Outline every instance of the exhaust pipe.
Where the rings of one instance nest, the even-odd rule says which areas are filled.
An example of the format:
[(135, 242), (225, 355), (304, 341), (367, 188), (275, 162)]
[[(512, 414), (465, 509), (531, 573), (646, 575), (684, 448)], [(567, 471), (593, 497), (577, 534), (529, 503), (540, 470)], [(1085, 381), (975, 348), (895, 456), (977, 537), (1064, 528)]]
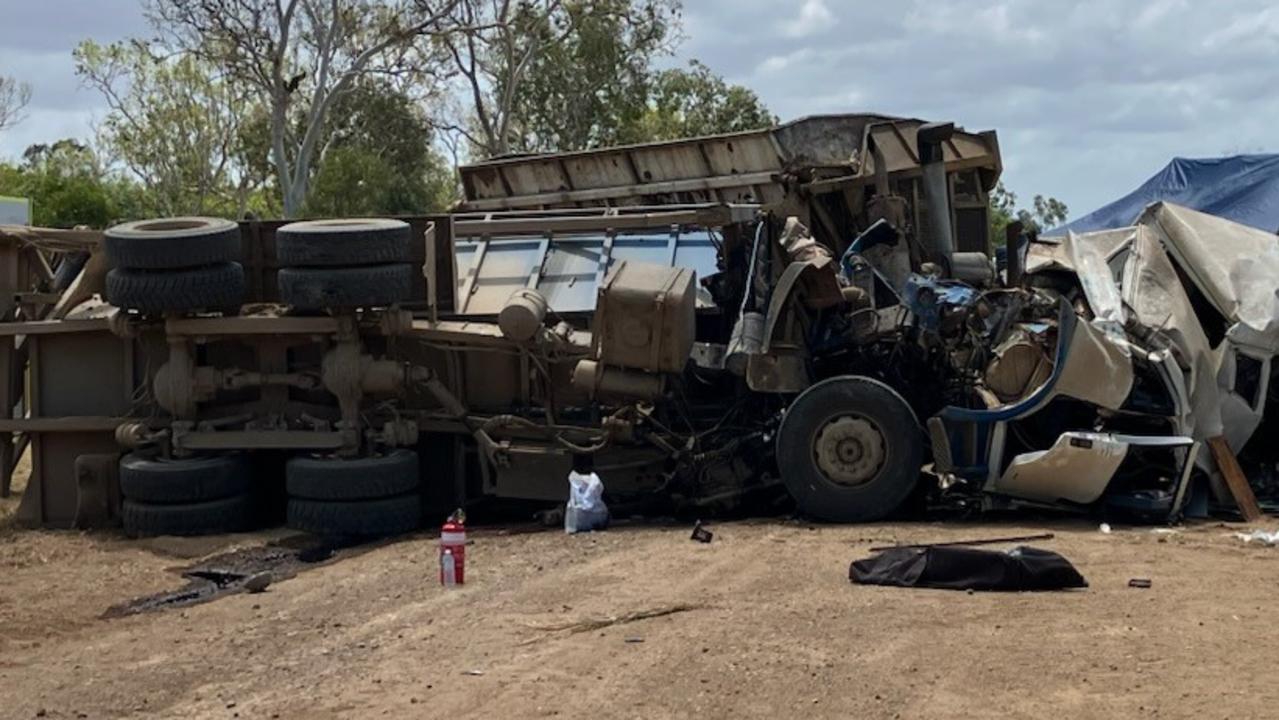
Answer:
[(944, 145), (955, 133), (954, 122), (941, 123), (929, 123), (921, 126), (917, 133), (917, 149), (922, 171), (924, 195), (932, 232), (929, 244), (936, 260), (940, 260), (946, 268), (950, 269), (955, 249), (951, 220), (948, 185), (945, 168)]
[(1022, 259), (1020, 253), (1020, 240), (1023, 229), (1022, 223), (1015, 219), (1006, 228), (1005, 234), (1006, 262), (1006, 278), (1005, 283), (1007, 287), (1015, 287), (1019, 285), (1023, 276)]

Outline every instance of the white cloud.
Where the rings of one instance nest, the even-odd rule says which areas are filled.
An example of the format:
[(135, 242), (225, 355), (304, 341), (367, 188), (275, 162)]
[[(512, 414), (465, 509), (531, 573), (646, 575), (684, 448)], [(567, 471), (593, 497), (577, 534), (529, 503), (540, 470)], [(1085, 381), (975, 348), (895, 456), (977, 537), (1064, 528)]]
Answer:
[[(956, 122), (970, 129), (999, 131), (1007, 184), (1025, 198), (1041, 192), (1065, 200), (1077, 216), (1125, 194), (1176, 156), (1214, 156), (1232, 148), (1279, 150), (1279, 141), (1269, 127), (1279, 112), (1279, 98), (1269, 89), (1279, 58), (1279, 11), (1272, 0), (1071, 0), (903, 0), (887, 5), (848, 0), (823, 4), (832, 17), (818, 23), (799, 23), (805, 12), (801, 3), (777, 3), (766, 0), (700, 0), (686, 5), (698, 28), (715, 30), (690, 37), (680, 55), (701, 58), (717, 71), (754, 89), (783, 120), (819, 112), (873, 111)], [(840, 33), (815, 32), (798, 41), (781, 38), (790, 29), (837, 26)]]
[(1252, 14), (1240, 16), (1225, 26), (1208, 33), (1202, 43), (1203, 48), (1210, 51), (1217, 50), (1232, 51), (1236, 52), (1250, 48), (1254, 50), (1267, 48), (1274, 49), (1279, 47), (1279, 7), (1271, 6)]
[(1135, 27), (1145, 29), (1151, 27), (1171, 17), (1175, 18), (1175, 14), (1187, 9), (1186, 0), (1157, 0), (1141, 10), (1134, 22)]
[[(1008, 185), (1024, 198), (1039, 193), (1060, 197), (1078, 216), (1129, 191), (1175, 156), (1210, 156), (1238, 149), (1279, 151), (1272, 118), (1279, 117), (1279, 96), (1272, 91), (1274, 70), (1279, 64), (1279, 9), (1273, 0), (902, 0), (887, 4), (853, 0), (687, 0), (684, 4), (686, 41), (671, 62), (679, 66), (697, 57), (730, 81), (750, 86), (784, 120), (820, 112), (873, 111), (956, 122), (972, 130), (998, 129)], [(35, 89), (30, 119), (0, 138), (0, 157), (17, 155), (28, 143), (92, 135), (91, 118), (105, 115), (93, 92), (77, 89), (68, 54), (78, 40), (90, 36), (104, 42), (147, 31), (138, 0), (44, 0), (18, 3), (0, 26), (0, 72), (22, 75)]]
[(93, 118), (104, 115), (102, 98), (94, 91), (84, 88), (75, 74), (71, 52), (80, 41), (89, 38), (105, 44), (148, 32), (140, 0), (41, 0), (37, 2), (4, 2), (3, 20), (0, 24), (0, 72), (31, 84), (32, 96), (25, 121), (0, 134), (0, 161), (18, 157), (28, 145), (69, 137), (85, 140), (93, 136)]
[(769, 56), (756, 67), (756, 72), (762, 74), (778, 74), (790, 68), (806, 64), (812, 59), (813, 51), (808, 48), (801, 48), (793, 52)]
[(784, 35), (791, 38), (801, 38), (810, 36), (824, 31), (834, 24), (835, 17), (831, 10), (826, 6), (824, 0), (805, 0), (800, 9), (798, 16), (782, 24), (782, 30)]

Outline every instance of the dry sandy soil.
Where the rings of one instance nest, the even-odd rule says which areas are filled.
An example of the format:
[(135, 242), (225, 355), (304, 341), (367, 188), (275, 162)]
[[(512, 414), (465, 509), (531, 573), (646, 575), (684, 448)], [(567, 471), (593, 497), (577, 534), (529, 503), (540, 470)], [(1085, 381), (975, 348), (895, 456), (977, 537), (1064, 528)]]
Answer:
[[(130, 541), (118, 535), (0, 529), (0, 717), (286, 718), (415, 717), (479, 718), (567, 717), (1112, 718), (1266, 718), (1279, 716), (1279, 689), (1273, 674), (1279, 636), (1273, 616), (1279, 549), (1244, 545), (1231, 535), (1237, 528), (1208, 523), (1163, 536), (1138, 528), (1103, 534), (1087, 523), (886, 524), (842, 527), (759, 520), (716, 525), (713, 544), (691, 543), (687, 527), (624, 527), (592, 535), (477, 533), (469, 549), (466, 587), (445, 591), (436, 580), (435, 538), (424, 535), (337, 557), (257, 594), (236, 594), (189, 608), (104, 620), (98, 617), (109, 605), (182, 584), (175, 571), (201, 555), (283, 536), (283, 531), (211, 539)], [(1036, 594), (987, 594), (856, 586), (847, 581), (848, 564), (874, 545), (1042, 532), (1048, 528), (1058, 537), (1038, 544), (1070, 557), (1092, 585), (1085, 591)], [(594, 621), (683, 606), (690, 610), (597, 628)], [(1152, 589), (1129, 589), (1131, 577), (1152, 578)]]

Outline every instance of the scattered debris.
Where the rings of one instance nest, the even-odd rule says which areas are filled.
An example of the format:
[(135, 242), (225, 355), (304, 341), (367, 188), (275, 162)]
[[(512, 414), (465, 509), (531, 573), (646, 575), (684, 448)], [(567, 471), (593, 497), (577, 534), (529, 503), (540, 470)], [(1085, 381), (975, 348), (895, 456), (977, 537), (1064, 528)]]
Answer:
[(1104, 522), (1099, 525), (1099, 531), (1104, 534), (1111, 534), (1112, 530), (1111, 526), (1107, 523)]
[(259, 593), (264, 592), (273, 580), (272, 574), (268, 571), (264, 571), (253, 575), (246, 579), (243, 584), (243, 588), (246, 592), (253, 593)]
[(645, 638), (635, 636), (633, 637), (628, 637), (624, 639), (624, 643), (643, 643)]
[(1147, 578), (1131, 578), (1128, 582), (1128, 586), (1132, 588), (1148, 589), (1152, 587), (1152, 581)]
[(599, 475), (594, 472), (592, 456), (584, 454), (579, 454), (574, 456), (574, 469), (568, 474), (569, 488), (569, 499), (565, 508), (564, 521), (565, 532), (570, 534), (607, 528), (609, 520), (609, 511), (603, 500), (604, 487)]
[(1250, 533), (1235, 533), (1235, 536), (1246, 543), (1257, 542), (1269, 546), (1279, 545), (1279, 530), (1272, 532), (1268, 532), (1261, 530), (1256, 530)]
[(461, 674), (468, 676), (482, 676), (485, 674), (484, 671), (476, 669), (472, 669), (461, 672)]
[(534, 514), (534, 519), (544, 527), (555, 527), (563, 524), (565, 516), (565, 507), (557, 506), (556, 507), (540, 511)]
[(1246, 522), (1254, 522), (1264, 517), (1251, 487), (1233, 452), (1224, 436), (1213, 436), (1207, 441), (1213, 457), (1229, 492)]
[(690, 539), (702, 543), (711, 543), (714, 535), (712, 531), (706, 529), (699, 519), (695, 524)]
[(598, 630), (612, 626), (632, 623), (638, 621), (708, 608), (706, 604), (690, 604), (680, 603), (643, 610), (630, 612), (625, 614), (560, 623), (548, 624), (527, 624), (528, 628), (549, 632), (555, 632), (566, 631), (570, 633), (577, 633)]
[(983, 539), (945, 542), (872, 547), (870, 552), (881, 552), (889, 550), (911, 548), (928, 548), (966, 546), (976, 546), (1005, 543), (1049, 540), (1055, 537), (1051, 532), (1032, 535), (1003, 537)]
[(142, 597), (107, 609), (101, 616), (106, 619), (171, 608), (179, 608), (206, 602), (237, 592), (262, 593), (271, 583), (292, 577), (302, 570), (333, 558), (338, 550), (354, 546), (350, 543), (336, 544), (316, 541), (308, 538), (293, 537), (276, 544), (245, 548), (208, 558), (184, 570), (181, 576), (188, 581), (185, 585), (175, 590)]
[(851, 564), (849, 574), (851, 582), (863, 584), (960, 590), (1040, 591), (1087, 587), (1087, 582), (1067, 559), (1054, 552), (1019, 545), (1005, 553), (956, 547), (895, 548)]

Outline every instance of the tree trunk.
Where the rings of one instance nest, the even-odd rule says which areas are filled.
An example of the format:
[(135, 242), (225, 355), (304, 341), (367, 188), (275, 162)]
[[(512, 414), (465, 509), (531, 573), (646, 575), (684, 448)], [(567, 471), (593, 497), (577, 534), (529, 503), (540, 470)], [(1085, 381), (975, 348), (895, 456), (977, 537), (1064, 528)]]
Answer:
[(299, 216), (304, 206), (307, 195), (308, 178), (306, 174), (299, 172), (298, 176), (288, 181), (284, 188), (284, 214), (286, 219), (293, 219)]

